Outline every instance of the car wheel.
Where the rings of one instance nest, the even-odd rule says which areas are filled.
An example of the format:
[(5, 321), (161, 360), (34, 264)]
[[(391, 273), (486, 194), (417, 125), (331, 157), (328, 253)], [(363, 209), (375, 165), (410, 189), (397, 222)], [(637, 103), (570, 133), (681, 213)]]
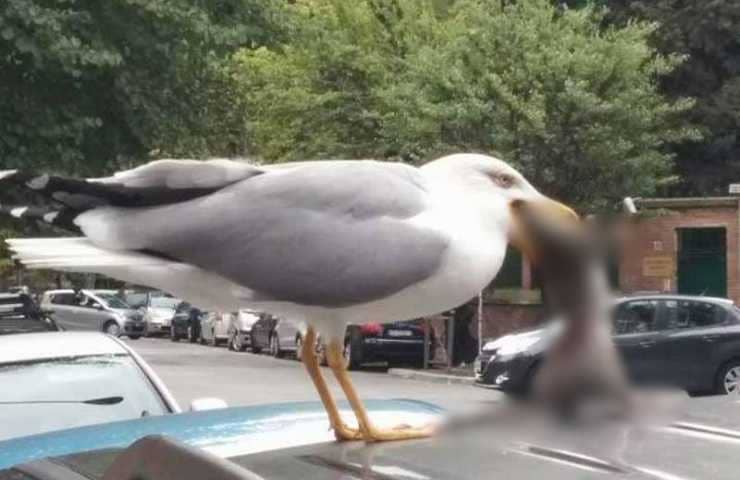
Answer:
[(120, 327), (117, 322), (113, 321), (114, 320), (110, 320), (104, 325), (103, 329), (104, 333), (117, 337), (120, 336), (121, 331)]
[(262, 349), (259, 345), (255, 344), (255, 340), (256, 340), (253, 336), (252, 338), (252, 347), (251, 349), (253, 354), (260, 354), (262, 350)]
[(297, 361), (302, 362), (302, 355), (303, 343), (302, 338), (301, 336), (297, 336), (295, 340), (295, 344), (296, 348), (295, 355)]
[(355, 370), (360, 367), (360, 363), (353, 352), (351, 340), (347, 340), (344, 347), (343, 355), (345, 363), (346, 370)]
[(134, 340), (138, 340), (140, 337), (140, 335), (132, 335), (134, 336), (129, 336), (129, 339)]
[(735, 359), (725, 364), (720, 370), (717, 381), (717, 393), (729, 395), (740, 395), (740, 359)]
[(277, 358), (281, 358), (282, 356), (282, 352), (280, 346), (279, 339), (277, 335), (273, 335), (270, 340), (270, 352), (273, 357)]

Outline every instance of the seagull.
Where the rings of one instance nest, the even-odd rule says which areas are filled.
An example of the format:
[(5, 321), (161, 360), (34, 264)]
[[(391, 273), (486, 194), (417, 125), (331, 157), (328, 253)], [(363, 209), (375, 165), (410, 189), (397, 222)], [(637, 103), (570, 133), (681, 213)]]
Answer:
[[(512, 205), (525, 203), (540, 214), (566, 222), (578, 217), (571, 209), (539, 193), (520, 173), (500, 159), (480, 154), (453, 154), (416, 167), (401, 163), (366, 160), (311, 161), (262, 166), (234, 160), (158, 160), (105, 178), (79, 179), (14, 170), (0, 172), (0, 185), (11, 183), (29, 189), (52, 201), (49, 207), (4, 208), (14, 216), (40, 219), (50, 224), (82, 233), (76, 237), (7, 240), (16, 258), (28, 267), (102, 274), (127, 282), (159, 288), (207, 309), (232, 310), (247, 308), (268, 312), (305, 326), (302, 359), (328, 415), (337, 440), (388, 441), (430, 436), (431, 427), (378, 428), (373, 424), (344, 366), (343, 349), (345, 330), (349, 324), (403, 320), (431, 315), (463, 304), (489, 284), (500, 270), (509, 241), (536, 259), (537, 240), (521, 228)], [(319, 367), (314, 348), (318, 334), (324, 340), (328, 364), (356, 416), (358, 429), (345, 424)]]

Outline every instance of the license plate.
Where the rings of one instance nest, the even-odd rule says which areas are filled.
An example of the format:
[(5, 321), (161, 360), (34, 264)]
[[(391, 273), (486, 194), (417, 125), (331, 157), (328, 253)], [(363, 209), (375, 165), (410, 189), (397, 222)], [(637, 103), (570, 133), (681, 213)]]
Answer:
[(400, 330), (390, 329), (386, 331), (386, 334), (391, 337), (409, 337), (413, 336), (413, 332), (410, 330)]

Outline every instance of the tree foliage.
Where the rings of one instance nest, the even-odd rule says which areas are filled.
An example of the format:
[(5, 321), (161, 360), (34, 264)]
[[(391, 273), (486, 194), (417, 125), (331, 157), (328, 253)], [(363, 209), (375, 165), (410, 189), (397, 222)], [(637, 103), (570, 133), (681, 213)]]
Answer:
[(658, 22), (659, 26), (652, 37), (652, 42), (659, 51), (687, 55), (687, 61), (662, 77), (661, 90), (671, 97), (690, 96), (697, 100), (689, 115), (692, 121), (702, 128), (704, 139), (699, 142), (680, 142), (672, 146), (677, 155), (677, 164), (681, 182), (672, 189), (673, 194), (727, 194), (727, 184), (740, 178), (740, 72), (740, 1), (689, 2), (677, 0), (609, 0), (606, 3), (612, 11), (610, 20), (618, 24), (625, 24), (637, 18)]
[(452, 151), (497, 152), (518, 167), (543, 190), (574, 203), (599, 207), (626, 194), (649, 194), (670, 174), (671, 158), (664, 145), (698, 136), (681, 115), (693, 104), (682, 98), (669, 101), (657, 92), (657, 78), (675, 70), (682, 63), (679, 56), (658, 54), (647, 43), (655, 25), (633, 22), (623, 27), (603, 27), (605, 11), (592, 5), (579, 9), (558, 8), (546, 0), (504, 2), (489, 0), (459, 0), (453, 3), (416, 0), (366, 0), (355, 2), (317, 0), (299, 3), (294, 10), (299, 28), (283, 46), (238, 52), (233, 62), (246, 105), (252, 150), (269, 160), (329, 157), (376, 157), (418, 162)]
[(280, 38), (275, 26), (281, 12), (266, 2), (255, 0), (118, 0), (111, 2), (75, 0), (7, 0), (0, 4), (0, 161), (4, 168), (33, 165), (67, 172), (98, 173), (116, 164), (124, 164), (131, 158), (143, 159), (151, 152), (160, 155), (201, 155), (225, 153), (238, 149), (244, 134), (236, 120), (229, 76), (225, 74), (221, 61), (236, 48), (266, 44)]

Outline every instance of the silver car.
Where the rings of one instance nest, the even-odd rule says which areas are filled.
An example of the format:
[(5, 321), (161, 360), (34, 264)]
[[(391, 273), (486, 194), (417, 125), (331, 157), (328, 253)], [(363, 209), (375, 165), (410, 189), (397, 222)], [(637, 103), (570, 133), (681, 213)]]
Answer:
[(40, 302), (42, 309), (52, 311), (51, 315), (55, 322), (66, 330), (89, 330), (100, 331), (115, 336), (127, 336), (132, 339), (137, 339), (145, 333), (145, 326), (142, 314), (130, 307), (112, 291), (106, 290), (83, 290), (62, 289), (45, 291)]
[(245, 351), (251, 344), (251, 331), (254, 324), (258, 321), (260, 317), (258, 313), (247, 310), (240, 310), (233, 315), (233, 319), (229, 327), (228, 337), (229, 335), (228, 346), (231, 351)]

